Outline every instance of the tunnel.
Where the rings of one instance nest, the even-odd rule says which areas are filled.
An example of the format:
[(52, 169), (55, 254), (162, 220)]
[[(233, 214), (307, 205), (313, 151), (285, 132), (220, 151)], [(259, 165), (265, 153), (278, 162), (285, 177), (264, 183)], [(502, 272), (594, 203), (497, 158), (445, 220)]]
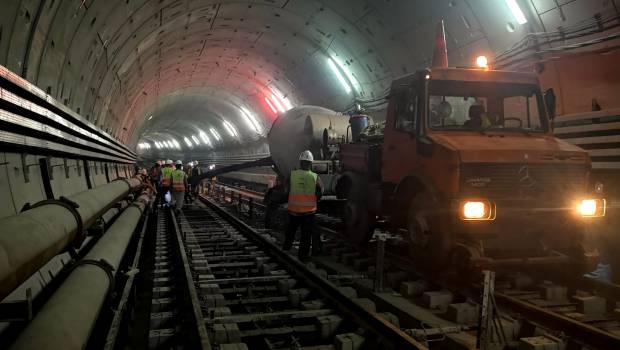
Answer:
[[(620, 1), (608, 0), (2, 0), (0, 12), (0, 348), (213, 349), (442, 349), (564, 349), (620, 348), (618, 308), (620, 281), (617, 234), (620, 222)], [(478, 287), (469, 294), (452, 284), (455, 275)]]

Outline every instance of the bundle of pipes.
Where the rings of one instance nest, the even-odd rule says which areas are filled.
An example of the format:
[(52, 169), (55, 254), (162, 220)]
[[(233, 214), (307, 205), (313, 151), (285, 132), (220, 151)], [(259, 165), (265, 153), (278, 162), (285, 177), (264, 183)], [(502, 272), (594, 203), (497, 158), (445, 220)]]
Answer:
[(100, 216), (142, 184), (137, 178), (112, 181), (107, 184), (67, 197), (65, 201), (55, 200), (43, 201), (16, 215), (0, 219), (0, 300), (2, 300), (23, 282), (37, 271), (55, 256), (66, 250), (82, 232), (92, 225)]
[[(127, 208), (71, 273), (64, 282), (20, 335), (13, 345), (11, 349), (84, 349), (111, 287), (112, 282), (142, 214), (149, 200), (148, 195), (144, 194)], [(102, 266), (95, 262), (100, 262), (108, 266)]]

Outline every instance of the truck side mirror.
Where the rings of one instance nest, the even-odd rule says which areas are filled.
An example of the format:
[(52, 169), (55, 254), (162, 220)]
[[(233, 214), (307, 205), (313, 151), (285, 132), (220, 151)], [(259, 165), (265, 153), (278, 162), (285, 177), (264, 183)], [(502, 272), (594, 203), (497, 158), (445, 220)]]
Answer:
[(546, 108), (550, 119), (552, 120), (555, 118), (555, 114), (556, 98), (553, 88), (548, 88), (544, 93), (543, 97), (545, 105)]
[(417, 153), (425, 157), (429, 157), (433, 155), (434, 151), (434, 146), (435, 148), (434, 142), (425, 136), (421, 136), (417, 138)]

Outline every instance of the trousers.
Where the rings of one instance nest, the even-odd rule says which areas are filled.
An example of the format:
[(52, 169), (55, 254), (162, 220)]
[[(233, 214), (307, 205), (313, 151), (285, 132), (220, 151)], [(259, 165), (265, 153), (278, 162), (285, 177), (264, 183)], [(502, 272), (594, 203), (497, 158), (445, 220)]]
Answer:
[(283, 245), (283, 250), (287, 251), (291, 249), (297, 230), (301, 225), (301, 232), (300, 243), (298, 251), (298, 258), (301, 260), (306, 259), (309, 255), (311, 244), (312, 246), (312, 251), (313, 255), (318, 254), (321, 248), (320, 236), (314, 228), (315, 218), (315, 214), (297, 215), (289, 214), (289, 220), (287, 228), (285, 232), (285, 239)]
[(185, 193), (184, 191), (172, 191), (172, 202), (173, 202), (175, 206), (175, 210), (181, 210), (183, 206), (184, 203)]

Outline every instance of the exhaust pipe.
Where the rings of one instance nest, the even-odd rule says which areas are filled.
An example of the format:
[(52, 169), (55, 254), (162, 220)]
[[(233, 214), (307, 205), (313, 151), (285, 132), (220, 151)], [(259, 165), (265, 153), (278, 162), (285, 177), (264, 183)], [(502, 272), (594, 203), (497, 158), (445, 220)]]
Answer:
[(444, 21), (440, 20), (436, 27), (435, 45), (432, 63), (432, 68), (448, 68), (448, 64), (447, 47), (446, 43), (444, 25)]

